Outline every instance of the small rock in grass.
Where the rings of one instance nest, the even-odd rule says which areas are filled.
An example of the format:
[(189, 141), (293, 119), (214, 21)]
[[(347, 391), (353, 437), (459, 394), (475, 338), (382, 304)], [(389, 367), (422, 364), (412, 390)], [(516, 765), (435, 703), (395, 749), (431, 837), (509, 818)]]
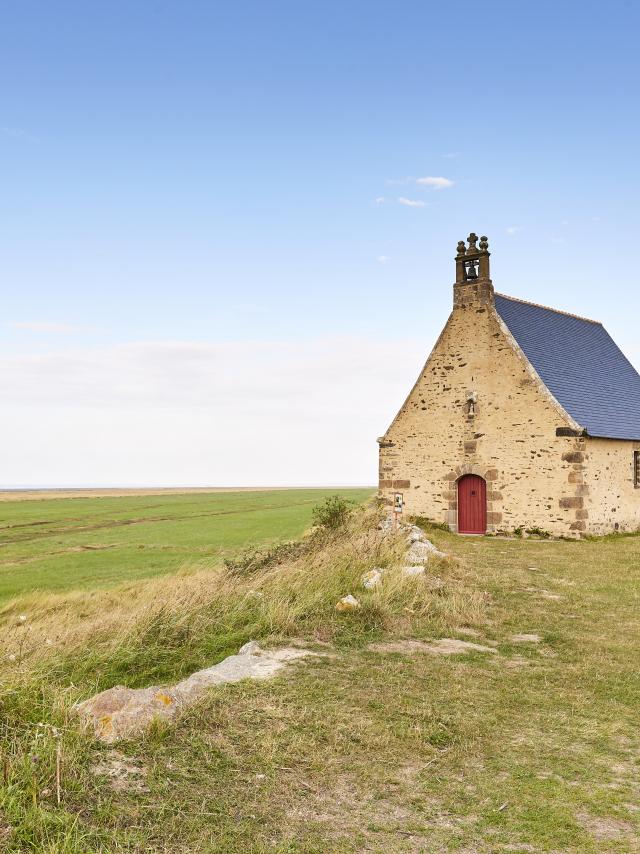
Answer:
[(402, 572), (403, 576), (419, 576), (425, 574), (425, 567), (420, 565), (418, 566), (409, 566), (403, 567)]
[(378, 586), (382, 581), (383, 570), (380, 568), (375, 568), (365, 573), (362, 577), (362, 583), (365, 589), (372, 589)]
[(414, 525), (410, 527), (408, 537), (408, 541), (411, 543), (419, 542), (423, 542), (427, 541), (426, 535), (419, 527)]
[(427, 560), (432, 557), (445, 558), (446, 554), (440, 551), (429, 541), (421, 541), (417, 542), (414, 542), (407, 553), (407, 559), (413, 563), (416, 563)]
[(356, 610), (361, 607), (359, 602), (353, 595), (349, 594), (341, 599), (336, 604), (335, 609), (340, 612), (348, 612)]
[(511, 639), (513, 643), (538, 643), (541, 641), (541, 637), (537, 634), (533, 633), (514, 634)]
[(257, 641), (251, 640), (243, 645), (238, 651), (238, 655), (251, 655), (258, 654), (261, 650), (261, 649)]

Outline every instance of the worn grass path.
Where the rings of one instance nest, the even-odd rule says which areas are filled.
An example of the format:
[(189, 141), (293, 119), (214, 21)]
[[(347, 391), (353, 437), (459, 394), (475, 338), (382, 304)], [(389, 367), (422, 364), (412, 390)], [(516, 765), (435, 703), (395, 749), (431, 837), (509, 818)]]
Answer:
[(0, 600), (37, 590), (58, 591), (92, 589), (169, 573), (188, 563), (194, 567), (214, 561), (241, 548), (298, 537), (310, 524), (312, 507), (329, 495), (338, 493), (359, 503), (372, 494), (370, 489), (340, 490), (292, 489), (279, 490), (65, 498), (0, 502)]

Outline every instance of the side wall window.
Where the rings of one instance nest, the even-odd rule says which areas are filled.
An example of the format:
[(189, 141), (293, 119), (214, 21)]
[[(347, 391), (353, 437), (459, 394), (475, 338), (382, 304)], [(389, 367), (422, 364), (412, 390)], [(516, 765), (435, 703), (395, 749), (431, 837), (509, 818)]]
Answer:
[(640, 451), (634, 451), (634, 484), (635, 488), (640, 488)]

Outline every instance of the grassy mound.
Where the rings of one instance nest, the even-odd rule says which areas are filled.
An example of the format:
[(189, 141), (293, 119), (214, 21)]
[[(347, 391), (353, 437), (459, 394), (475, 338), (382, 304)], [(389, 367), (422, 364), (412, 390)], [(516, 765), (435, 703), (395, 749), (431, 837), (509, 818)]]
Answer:
[[(356, 854), (367, 851), (391, 854), (528, 851), (570, 854), (635, 854), (640, 833), (638, 649), (640, 645), (640, 536), (585, 541), (459, 537), (422, 522), (435, 546), (455, 557), (431, 564), (426, 578), (402, 576), (404, 541), (380, 537), (375, 506), (353, 511), (346, 527), (335, 534), (317, 531), (299, 541), (231, 557), (226, 566), (186, 565), (180, 574), (93, 593), (33, 596), (8, 604), (0, 616), (4, 649), (0, 693), (0, 852), (126, 852), (252, 854)], [(84, 736), (68, 713), (72, 702), (118, 682), (133, 686), (171, 682), (234, 651), (252, 636), (268, 647), (303, 640), (323, 653), (269, 681), (219, 686), (170, 725), (152, 726), (144, 735), (109, 748)], [(383, 586), (365, 591), (360, 576), (375, 565), (385, 567)], [(476, 644), (454, 654), (433, 654), (438, 637)], [(361, 609), (338, 614), (335, 602), (349, 592), (359, 598)]]
[[(346, 525), (337, 531), (317, 529), (298, 542), (241, 555), (223, 566), (184, 568), (176, 575), (90, 593), (32, 595), (8, 604), (2, 612), (3, 638), (0, 746), (4, 775), (0, 798), (0, 840), (4, 821), (7, 850), (70, 851), (127, 850), (129, 833), (125, 830), (116, 844), (104, 812), (111, 796), (101, 789), (91, 771), (96, 746), (79, 732), (69, 710), (74, 701), (119, 683), (132, 687), (175, 681), (234, 652), (250, 638), (269, 646), (295, 637), (341, 649), (358, 648), (390, 631), (417, 635), (442, 632), (457, 625), (483, 621), (483, 596), (462, 587), (458, 565), (446, 560), (433, 564), (439, 581), (431, 586), (424, 579), (403, 577), (400, 568), (406, 545), (403, 538), (384, 536), (378, 529), (379, 511), (370, 504), (351, 513)], [(384, 583), (370, 591), (362, 588), (361, 575), (375, 566), (385, 568)], [(335, 603), (349, 592), (357, 596), (362, 606), (348, 615), (336, 612)], [(112, 847), (103, 849), (107, 836)]]

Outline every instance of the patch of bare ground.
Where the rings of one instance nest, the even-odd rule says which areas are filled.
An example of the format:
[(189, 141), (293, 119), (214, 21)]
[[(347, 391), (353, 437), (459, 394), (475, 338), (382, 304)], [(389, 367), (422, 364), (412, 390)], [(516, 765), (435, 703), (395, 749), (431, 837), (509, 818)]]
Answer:
[(560, 600), (564, 597), (561, 594), (555, 593), (544, 588), (530, 587), (523, 588), (527, 592), (535, 595), (541, 598), (549, 600), (556, 601)]
[(145, 781), (148, 771), (139, 759), (127, 756), (116, 750), (110, 750), (99, 757), (95, 765), (91, 766), (91, 773), (97, 777), (104, 777), (108, 779), (110, 787), (117, 792), (126, 792), (130, 791), (145, 792), (149, 791)]
[(576, 819), (580, 825), (586, 829), (596, 840), (601, 841), (613, 840), (626, 837), (630, 839), (634, 831), (633, 825), (630, 822), (611, 817), (607, 817), (595, 816), (584, 812), (576, 814)]
[(515, 669), (525, 667), (530, 664), (529, 660), (521, 656), (515, 656), (511, 658), (504, 661), (504, 666), (509, 669)]
[(496, 648), (454, 638), (442, 638), (428, 643), (427, 642), (407, 639), (394, 641), (373, 643), (367, 647), (370, 651), (386, 653), (398, 653), (411, 655), (419, 653), (424, 653), (438, 655), (453, 655), (473, 652), (496, 653)]
[(384, 795), (372, 788), (365, 791), (351, 778), (345, 775), (326, 788), (302, 784), (305, 798), (298, 798), (288, 811), (288, 818), (292, 825), (290, 833), (299, 840), (300, 828), (316, 827), (321, 831), (329, 847), (332, 842), (359, 840), (358, 853), (391, 851), (406, 854), (444, 854), (448, 849), (443, 841), (476, 822), (474, 815), (452, 815), (436, 799), (427, 797), (418, 792), (401, 768), (395, 787), (391, 787), (393, 795)]

